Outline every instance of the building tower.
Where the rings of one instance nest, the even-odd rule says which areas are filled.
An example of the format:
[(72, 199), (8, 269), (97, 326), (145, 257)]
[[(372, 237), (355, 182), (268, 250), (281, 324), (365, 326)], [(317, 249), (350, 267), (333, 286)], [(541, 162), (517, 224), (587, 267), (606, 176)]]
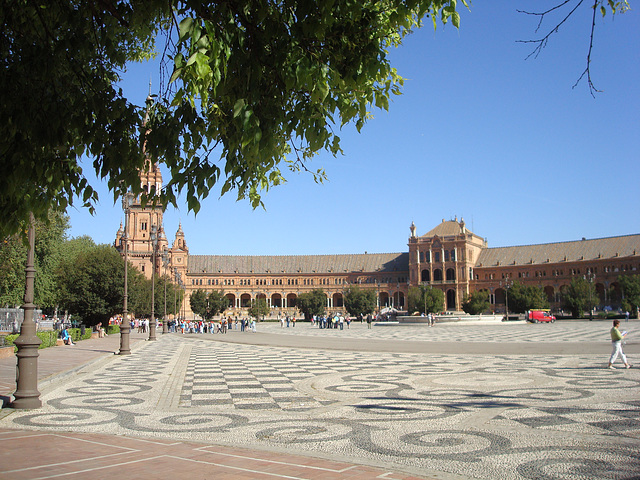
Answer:
[[(133, 198), (132, 204), (125, 212), (126, 218), (125, 223), (127, 230), (126, 234), (129, 262), (150, 279), (152, 274), (152, 268), (156, 269), (156, 274), (160, 274), (160, 269), (162, 252), (168, 245), (163, 225), (163, 212), (161, 208), (150, 205), (142, 206), (140, 196)], [(144, 170), (140, 172), (140, 180), (143, 191), (148, 192), (159, 191), (162, 187), (162, 176), (158, 163), (153, 164), (148, 159)], [(124, 256), (124, 229), (121, 223), (114, 245), (119, 252)], [(155, 268), (152, 263), (152, 255), (154, 247), (151, 234), (154, 226), (157, 230), (156, 257)]]

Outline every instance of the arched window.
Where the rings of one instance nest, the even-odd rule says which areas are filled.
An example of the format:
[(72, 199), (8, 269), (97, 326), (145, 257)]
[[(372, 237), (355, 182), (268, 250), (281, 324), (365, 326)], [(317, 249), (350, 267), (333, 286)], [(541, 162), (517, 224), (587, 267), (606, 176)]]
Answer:
[(455, 280), (455, 270), (452, 268), (450, 268), (446, 270), (446, 280), (451, 281)]
[(421, 273), (421, 281), (425, 282), (429, 282), (430, 280), (430, 271), (426, 269), (423, 269)]
[(441, 281), (443, 280), (442, 271), (441, 269), (435, 269), (433, 273), (434, 273), (433, 277), (434, 281)]

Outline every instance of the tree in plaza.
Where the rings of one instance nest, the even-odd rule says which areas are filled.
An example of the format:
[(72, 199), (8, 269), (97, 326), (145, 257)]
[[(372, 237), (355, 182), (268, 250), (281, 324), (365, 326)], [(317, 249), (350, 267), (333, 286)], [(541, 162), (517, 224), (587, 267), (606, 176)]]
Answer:
[(199, 289), (191, 294), (190, 301), (191, 310), (192, 310), (194, 314), (201, 316), (203, 319), (208, 320), (220, 313), (226, 308), (228, 301), (222, 291), (213, 291), (209, 293), (201, 289)]
[(209, 293), (208, 298), (208, 302), (210, 311), (212, 316), (214, 316), (224, 312), (228, 306), (229, 302), (223, 291), (214, 290)]
[(595, 306), (600, 302), (594, 284), (579, 276), (574, 276), (567, 288), (562, 291), (562, 304), (563, 308), (571, 311), (573, 318), (578, 318), (582, 316), (585, 311), (592, 311)]
[(266, 299), (262, 298), (258, 298), (257, 300), (253, 300), (251, 305), (248, 310), (249, 317), (255, 317), (258, 321), (262, 315), (262, 318), (269, 313), (269, 308), (267, 304)]
[(523, 313), (530, 309), (548, 308), (549, 306), (548, 300), (542, 288), (537, 286), (526, 286), (516, 280), (510, 288), (508, 293), (509, 297), (509, 311), (516, 313)]
[(409, 287), (408, 298), (408, 302), (409, 312), (415, 312), (427, 314), (440, 312), (444, 310), (444, 291), (424, 285)]
[(623, 297), (622, 308), (629, 312), (633, 315), (637, 315), (640, 307), (640, 275), (622, 275), (617, 279), (622, 289)]
[(189, 300), (191, 309), (193, 313), (207, 320), (208, 309), (207, 300), (207, 294), (205, 290), (199, 289), (192, 293)]
[(298, 296), (296, 303), (297, 308), (304, 314), (306, 320), (310, 320), (315, 315), (324, 315), (327, 302), (327, 297), (325, 293), (322, 289), (313, 289), (312, 291), (303, 293)]
[(464, 312), (473, 315), (477, 315), (489, 310), (491, 305), (488, 291), (474, 291), (469, 296), (465, 296), (462, 303), (462, 308)]
[(65, 267), (65, 274), (59, 277), (61, 283), (63, 297), (60, 304), (71, 313), (78, 315), (87, 326), (95, 325), (100, 322), (106, 324), (111, 316), (122, 311), (124, 283), (124, 262), (118, 252), (108, 245), (100, 245), (95, 248), (77, 255), (73, 264)]
[(371, 313), (373, 313), (376, 307), (376, 296), (374, 291), (369, 289), (360, 289), (358, 286), (354, 285), (346, 288), (343, 295), (344, 299), (344, 307), (350, 315), (355, 316), (359, 314), (365, 315)]

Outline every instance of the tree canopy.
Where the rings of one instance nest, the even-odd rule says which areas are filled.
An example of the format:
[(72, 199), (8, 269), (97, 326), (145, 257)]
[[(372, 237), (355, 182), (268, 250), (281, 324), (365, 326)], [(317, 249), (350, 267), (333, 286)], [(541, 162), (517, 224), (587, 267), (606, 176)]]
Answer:
[(317, 288), (309, 292), (304, 292), (298, 296), (296, 304), (297, 308), (304, 314), (306, 320), (310, 320), (312, 316), (324, 314), (327, 303), (327, 297), (325, 293), (322, 289)]
[[(184, 192), (189, 210), (198, 213), (200, 202), (216, 185), (222, 194), (233, 191), (240, 198), (248, 198), (254, 207), (261, 204), (261, 192), (285, 181), (284, 170), (309, 170), (307, 159), (324, 150), (335, 155), (341, 152), (339, 130), (350, 123), (359, 131), (370, 117), (371, 108), (388, 109), (390, 97), (399, 93), (404, 81), (391, 64), (387, 53), (423, 22), (460, 25), (457, 0), (333, 0), (319, 3), (305, 0), (245, 0), (227, 3), (196, 0), (0, 0), (3, 27), (0, 33), (0, 119), (0, 237), (24, 231), (30, 213), (45, 221), (49, 210), (63, 211), (74, 202), (93, 211), (98, 196), (82, 170), (80, 158), (88, 157), (99, 179), (105, 179), (115, 198), (126, 190), (143, 194), (137, 173), (145, 167), (145, 155), (166, 165), (171, 179), (158, 191), (145, 192), (142, 200), (176, 205), (178, 195)], [(117, 85), (130, 62), (143, 60), (161, 54), (159, 98), (145, 106), (126, 98)], [(592, 0), (583, 4), (599, 12), (622, 12), (629, 8), (626, 1)], [(544, 38), (531, 40), (542, 48), (566, 18)], [(553, 8), (545, 12), (527, 12), (543, 18), (561, 10)], [(320, 167), (311, 172), (319, 182), (325, 177)], [(585, 0), (570, 0), (575, 9)]]
[(633, 314), (637, 315), (640, 304), (640, 275), (621, 275), (618, 279), (623, 292), (623, 298), (622, 307)]
[(262, 315), (262, 318), (269, 313), (269, 306), (268, 306), (265, 298), (259, 298), (252, 301), (252, 303), (248, 310), (249, 317), (255, 317), (258, 321)]
[(599, 297), (593, 283), (580, 276), (574, 276), (568, 286), (562, 290), (562, 306), (572, 312), (572, 317), (577, 318), (581, 317), (585, 311), (591, 311), (599, 302)]
[(476, 291), (471, 293), (471, 295), (465, 297), (462, 303), (462, 308), (464, 312), (473, 315), (477, 315), (482, 313), (486, 311), (490, 308), (491, 304), (489, 298), (489, 291)]
[(360, 289), (358, 286), (354, 285), (348, 287), (344, 292), (344, 303), (345, 309), (352, 315), (365, 314), (373, 313), (376, 307), (376, 294), (374, 290), (368, 289)]
[(425, 285), (421, 285), (416, 287), (410, 287), (408, 294), (408, 306), (410, 314), (416, 312), (427, 314), (440, 312), (444, 310), (444, 292), (436, 288), (428, 287)]
[(526, 286), (521, 283), (516, 281), (508, 290), (508, 295), (509, 311), (516, 313), (523, 313), (528, 310), (540, 308), (548, 308), (549, 306), (548, 300), (542, 288), (537, 286), (531, 285)]
[[(68, 245), (79, 240), (71, 241), (66, 240), (67, 232), (69, 227), (68, 218), (60, 213), (50, 212), (46, 221), (37, 220), (35, 224), (35, 242), (34, 259), (36, 271), (34, 294), (34, 303), (46, 311), (52, 311), (59, 304), (59, 290), (57, 286), (58, 269), (69, 253)], [(0, 246), (0, 306), (22, 306), (25, 290), (25, 271), (27, 255), (27, 246), (18, 233), (4, 238)]]
[[(172, 177), (160, 192), (151, 191), (148, 196), (164, 205), (176, 203), (176, 195), (184, 189), (189, 209), (198, 212), (200, 200), (218, 183), (223, 194), (234, 189), (240, 198), (249, 198), (254, 206), (260, 204), (260, 191), (285, 181), (279, 167), (284, 163), (293, 170), (306, 169), (305, 160), (323, 149), (336, 154), (341, 150), (337, 129), (351, 122), (360, 130), (366, 121), (371, 107), (387, 109), (390, 96), (399, 92), (402, 80), (388, 60), (387, 51), (424, 20), (460, 23), (455, 0), (336, 0), (329, 2), (254, 0), (223, 2), (167, 0), (94, 0), (54, 1), (0, 0), (3, 24), (0, 39), (1, 76), (0, 133), (0, 236), (18, 232), (25, 227), (30, 212), (43, 221), (49, 210), (63, 211), (75, 201), (92, 210), (98, 197), (82, 171), (79, 159), (88, 155), (99, 178), (106, 179), (115, 196), (127, 189), (143, 194), (137, 172), (145, 167), (145, 154), (167, 165)], [(144, 60), (156, 54), (156, 40), (162, 52), (163, 87), (152, 111), (129, 101), (117, 85), (129, 62)], [(320, 168), (314, 172), (320, 180), (324, 174)]]
[(200, 316), (205, 320), (209, 320), (226, 308), (228, 301), (222, 291), (213, 291), (209, 293), (202, 289), (198, 289), (190, 295), (190, 305), (193, 313)]

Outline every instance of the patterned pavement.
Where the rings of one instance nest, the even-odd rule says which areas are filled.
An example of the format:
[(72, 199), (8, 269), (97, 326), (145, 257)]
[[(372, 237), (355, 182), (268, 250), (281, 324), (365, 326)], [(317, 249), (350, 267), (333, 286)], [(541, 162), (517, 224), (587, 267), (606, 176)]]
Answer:
[[(271, 335), (314, 337), (318, 348), (291, 348), (233, 343), (238, 338), (260, 340), (260, 335), (233, 331), (225, 335), (167, 335), (154, 342), (142, 342), (129, 357), (112, 356), (58, 383), (52, 382), (43, 393), (44, 408), (34, 411), (11, 411), (0, 418), (0, 428), (60, 432), (69, 431), (218, 444), (246, 451), (263, 451), (298, 454), (381, 467), (429, 478), (532, 479), (640, 479), (640, 370), (605, 370), (606, 358), (590, 353), (591, 343), (605, 341), (609, 323), (569, 322), (549, 325), (438, 325), (434, 327), (374, 327), (353, 325), (351, 330), (323, 331), (300, 323), (295, 329), (263, 324), (258, 329)], [(397, 340), (448, 341), (453, 345), (449, 354), (381, 352), (360, 349), (327, 349), (333, 337), (385, 340), (400, 345)], [(508, 338), (511, 343), (583, 342), (583, 353), (571, 355), (502, 355), (497, 338)], [(494, 342), (485, 354), (465, 354), (465, 342)], [(637, 351), (637, 344), (631, 343), (629, 352)]]

